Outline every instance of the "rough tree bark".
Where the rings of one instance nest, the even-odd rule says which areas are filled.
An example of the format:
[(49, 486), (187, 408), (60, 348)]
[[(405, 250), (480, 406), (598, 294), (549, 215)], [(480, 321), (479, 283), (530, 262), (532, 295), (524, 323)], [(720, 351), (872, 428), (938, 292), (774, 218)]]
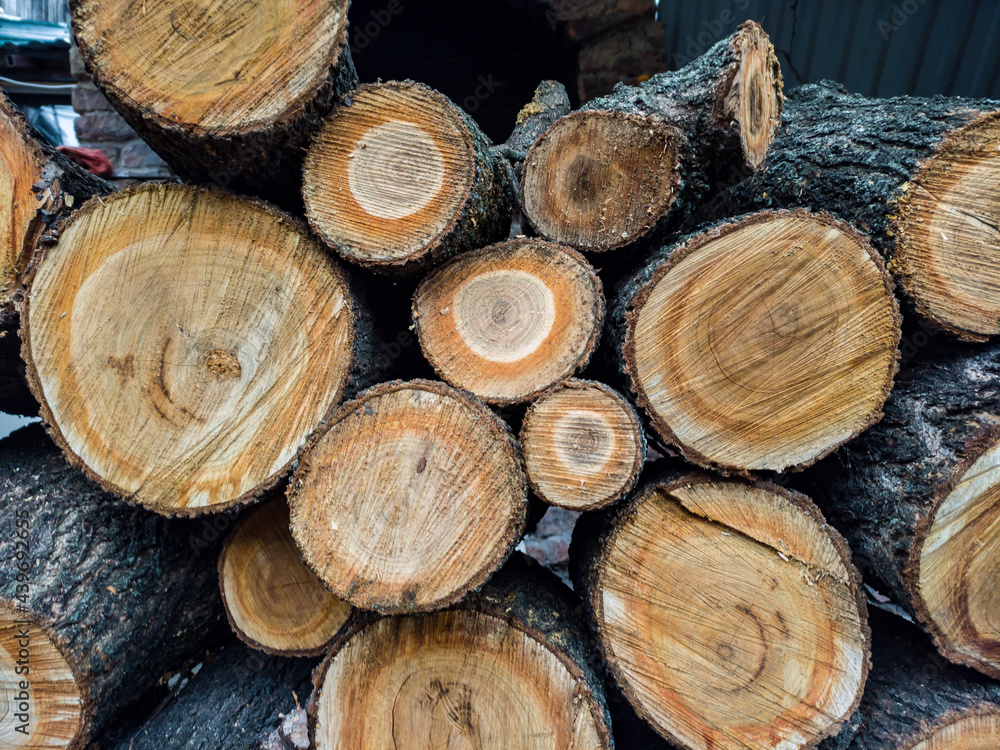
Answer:
[(21, 430), (0, 441), (0, 557), (5, 561), (0, 574), (0, 668), (5, 685), (17, 686), (23, 673), (14, 674), (19, 652), (30, 668), (28, 734), (17, 733), (5, 716), (3, 747), (80, 747), (171, 668), (225, 630), (225, 619), (217, 588), (213, 551), (193, 552), (187, 540), (198, 533), (190, 522), (168, 520), (111, 498), (65, 462), (37, 424)]
[[(237, 642), (232, 642), (203, 659), (197, 673), (185, 672), (186, 684), (170, 693), (149, 715), (126, 722), (101, 740), (99, 747), (105, 750), (263, 750), (273, 730), (278, 727), (281, 715), (293, 714), (298, 701), (305, 701), (311, 688), (311, 674), (317, 663), (317, 659), (291, 658), (265, 655)], [(303, 750), (287, 743), (281, 750)]]
[(95, 83), (133, 129), (183, 177), (236, 190), (256, 193), (283, 205), (298, 204), (303, 149), (324, 118), (358, 83), (347, 41), (347, 0), (284, 0), (264, 5), (233, 5), (216, 0), (191, 9), (169, 3), (137, 3), (130, 0), (72, 0), (73, 30), (80, 52)]
[(541, 135), (559, 119), (569, 114), (572, 109), (568, 94), (563, 84), (553, 80), (546, 80), (541, 82), (535, 91), (532, 100), (518, 112), (515, 127), (510, 136), (504, 143), (495, 147), (498, 154), (507, 160), (513, 172), (514, 184), (519, 184), (524, 162), (532, 146)]
[(612, 94), (590, 102), (579, 111), (560, 119), (534, 143), (526, 160), (522, 178), (522, 207), (533, 228), (543, 237), (595, 252), (633, 246), (658, 229), (660, 234), (695, 210), (704, 196), (735, 169), (756, 170), (764, 160), (781, 118), (782, 80), (774, 49), (760, 25), (749, 21), (680, 71), (661, 73), (634, 87), (621, 86)]
[(609, 721), (602, 677), (591, 640), (583, 627), (580, 609), (569, 590), (551, 573), (517, 553), (482, 589), (448, 610), (426, 615), (381, 619), (359, 619), (340, 637), (314, 678), (315, 688), (309, 707), (317, 750), (370, 750), (403, 745), (437, 747), (454, 742), (459, 746), (524, 748), (532, 750), (605, 750), (611, 746)]
[(952, 660), (1000, 678), (1000, 629), (996, 622), (996, 588), (993, 584), (1000, 544), (1000, 507), (995, 500), (1000, 489), (1000, 344), (974, 348), (942, 340), (924, 341), (926, 347), (902, 369), (885, 407), (882, 421), (801, 477), (801, 487), (811, 494), (852, 544), (859, 566), (899, 604), (910, 609), (928, 629), (942, 653)]
[(883, 254), (919, 314), (963, 340), (981, 340), (1000, 331), (1000, 266), (995, 262), (1000, 205), (993, 188), (998, 174), (996, 141), (1000, 131), (1000, 114), (987, 114), (1000, 109), (1000, 101), (941, 97), (870, 99), (848, 93), (838, 84), (827, 82), (795, 88), (786, 102), (784, 119), (765, 169), (738, 185), (716, 207), (729, 215), (754, 208), (803, 206), (827, 210), (856, 224)]
[(461, 252), (504, 239), (510, 230), (514, 191), (504, 162), (471, 117), (442, 94), (422, 84), (406, 81), (363, 85), (353, 94), (349, 103), (335, 109), (311, 143), (303, 171), (303, 196), (309, 221), (317, 233), (343, 257), (377, 272), (412, 275)]

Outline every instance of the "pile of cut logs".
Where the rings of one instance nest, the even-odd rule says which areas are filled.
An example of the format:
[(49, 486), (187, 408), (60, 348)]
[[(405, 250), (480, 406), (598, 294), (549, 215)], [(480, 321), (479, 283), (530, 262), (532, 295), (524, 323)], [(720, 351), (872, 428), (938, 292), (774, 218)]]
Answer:
[[(74, 34), (92, 78), (129, 123), (187, 182), (112, 189), (39, 140), (11, 104), (0, 101), (0, 407), (44, 421), (0, 441), (0, 742), (4, 748), (607, 749), (613, 748), (990, 748), (1000, 747), (1000, 350), (1000, 102), (940, 98), (867, 100), (825, 83), (785, 93), (773, 47), (759, 24), (747, 22), (691, 64), (571, 110), (564, 88), (544, 81), (507, 142), (496, 146), (444, 95), (413, 81), (358, 84), (346, 42), (346, 0), (244, 4), (73, 0)], [(515, 550), (549, 504), (580, 512), (571, 551), (572, 588)]]

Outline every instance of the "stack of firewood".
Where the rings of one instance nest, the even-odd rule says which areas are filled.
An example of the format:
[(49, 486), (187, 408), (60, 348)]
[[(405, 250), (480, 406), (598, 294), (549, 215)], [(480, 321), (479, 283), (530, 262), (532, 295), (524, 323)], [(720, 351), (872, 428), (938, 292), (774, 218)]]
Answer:
[[(188, 181), (114, 190), (39, 141), (10, 103), (1, 102), (0, 407), (44, 420), (0, 442), (0, 686), (0, 745), (12, 748), (613, 748), (810, 748), (995, 748), (1000, 739), (1000, 563), (1000, 348), (999, 246), (1000, 103), (954, 99), (867, 100), (823, 83), (785, 95), (769, 37), (751, 21), (687, 66), (571, 110), (563, 87), (543, 82), (506, 144), (492, 145), (472, 119), (440, 93), (413, 81), (358, 84), (346, 42), (346, 0), (244, 4), (74, 0), (74, 35), (92, 78), (135, 130)], [(549, 504), (581, 512), (570, 553), (573, 589), (514, 550)], [(936, 645), (898, 616), (867, 617), (869, 596), (920, 623)]]

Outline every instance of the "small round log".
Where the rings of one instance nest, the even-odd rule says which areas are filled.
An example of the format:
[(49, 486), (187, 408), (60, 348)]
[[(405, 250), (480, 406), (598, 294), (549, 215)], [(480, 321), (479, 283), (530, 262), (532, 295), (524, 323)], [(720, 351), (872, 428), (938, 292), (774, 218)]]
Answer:
[(506, 405), (528, 401), (584, 368), (596, 347), (604, 317), (604, 303), (601, 283), (590, 264), (572, 249), (539, 240), (520, 238), (462, 255), (432, 273), (418, 286), (413, 301), (413, 319), (424, 355), (440, 376), (456, 387), (467, 389), (488, 403)]
[(614, 324), (616, 334), (625, 338), (619, 353), (634, 392), (658, 434), (696, 464), (735, 473), (762, 470), (782, 471), (804, 467), (833, 451), (879, 419), (895, 370), (901, 324), (891, 282), (879, 256), (859, 232), (830, 216), (799, 211), (757, 212), (696, 233), (656, 256), (621, 291)]
[(71, 460), (107, 489), (165, 515), (216, 511), (255, 499), (285, 474), (307, 436), (342, 398), (356, 363), (355, 350), (362, 338), (355, 329), (356, 309), (343, 273), (303, 226), (270, 206), (217, 191), (176, 184), (151, 184), (92, 201), (76, 213), (30, 279), (30, 294), (22, 316), (23, 351), (30, 384), (53, 436)]
[(448, 611), (360, 622), (340, 639), (314, 677), (315, 689), (310, 704), (316, 750), (380, 750), (387, 747), (454, 747), (538, 750), (608, 750), (612, 743), (603, 686), (591, 663), (592, 643), (579, 623), (582, 617), (567, 588), (551, 574), (517, 555), (479, 592)]
[(335, 595), (360, 608), (387, 613), (426, 611), (450, 605), (481, 584), (504, 562), (523, 533), (527, 511), (527, 487), (513, 435), (502, 421), (473, 396), (433, 380), (384, 383), (360, 394), (331, 417), (305, 449), (289, 490), (292, 533), (308, 564)]
[(546, 503), (577, 511), (595, 510), (615, 502), (630, 492), (637, 482), (645, 459), (646, 442), (639, 418), (634, 409), (622, 396), (607, 386), (595, 381), (570, 379), (545, 394), (529, 407), (523, 421), (520, 436), (526, 472), (532, 489)]
[(582, 517), (574, 534), (570, 565), (575, 587), (584, 597), (608, 667), (637, 713), (677, 747), (693, 750), (770, 750), (777, 747), (809, 748), (838, 731), (860, 702), (869, 666), (869, 637), (861, 579), (851, 563), (847, 546), (806, 497), (769, 484), (727, 480), (703, 474), (680, 474), (648, 484), (622, 508)]
[(304, 563), (289, 529), (289, 510), (284, 498), (278, 497), (253, 510), (237, 524), (225, 543), (218, 563), (220, 588), (230, 625), (241, 640), (251, 647), (273, 654), (287, 656), (315, 656), (322, 653), (351, 614), (351, 607), (333, 595)]
[(762, 164), (782, 118), (782, 77), (772, 44), (759, 24), (748, 22), (679, 71), (658, 74), (636, 86), (619, 86), (613, 94), (589, 102), (582, 110), (559, 120), (535, 142), (525, 161), (522, 180), (522, 207), (529, 221), (542, 237), (597, 253), (632, 246), (656, 230), (665, 231), (695, 210), (703, 197), (720, 184), (730, 184), (732, 173), (752, 173)]
[(513, 189), (505, 166), (472, 118), (436, 90), (408, 81), (365, 85), (352, 95), (351, 101), (335, 110), (312, 142), (304, 165), (303, 192), (307, 216), (315, 231), (345, 259), (383, 273), (414, 273), (459, 253), (506, 238), (511, 225)]

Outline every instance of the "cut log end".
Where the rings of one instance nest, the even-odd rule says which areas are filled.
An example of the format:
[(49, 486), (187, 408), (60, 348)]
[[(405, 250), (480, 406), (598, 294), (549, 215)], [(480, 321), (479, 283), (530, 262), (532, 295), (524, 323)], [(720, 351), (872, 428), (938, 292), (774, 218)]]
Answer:
[(930, 158), (904, 187), (895, 219), (896, 248), (892, 264), (900, 275), (904, 289), (925, 317), (964, 339), (981, 340), (1000, 333), (1000, 264), (996, 261), (1000, 246), (1000, 193), (996, 187), (1000, 179), (1000, 116), (1000, 112), (984, 116), (948, 135)]
[(266, 205), (214, 191), (178, 185), (151, 185), (92, 202), (78, 212), (32, 278), (30, 301), (22, 321), (29, 382), (56, 440), (74, 461), (107, 489), (164, 514), (192, 514), (253, 500), (284, 474), (306, 437), (340, 400), (352, 366), (354, 339), (354, 308), (344, 276), (303, 226)]
[(210, 133), (239, 133), (282, 121), (311, 101), (328, 78), (346, 44), (347, 0), (275, 0), (264, 4), (249, 0), (199, 0), (181, 7), (167, 3), (137, 3), (130, 0), (78, 0), (73, 5), (74, 34), (97, 82), (166, 128), (183, 126)]
[(578, 678), (549, 647), (504, 619), (479, 612), (459, 610), (425, 616), (383, 619), (359, 632), (331, 657), (319, 688), (315, 737), (317, 750), (377, 750), (390, 747), (517, 748), (527, 750), (601, 750), (605, 747), (597, 711)]
[(634, 486), (642, 467), (645, 455), (641, 425), (633, 408), (616, 392), (601, 383), (573, 379), (558, 387), (535, 402), (526, 413), (521, 432), (521, 441), (527, 475), (533, 489), (547, 503), (578, 511), (597, 509), (620, 499)]
[(23, 121), (4, 97), (0, 97), (0, 307), (8, 305), (11, 301), (21, 274), (28, 259), (26, 244), (30, 244), (29, 233), (34, 216), (39, 204), (31, 198), (30, 189), (41, 177), (41, 167), (40, 156), (30, 142), (26, 140)]
[(1000, 526), (1000, 444), (994, 431), (991, 445), (964, 470), (918, 531), (918, 537), (912, 548), (908, 578), (917, 612), (929, 626), (940, 648), (950, 658), (1000, 679)]
[(84, 691), (66, 658), (44, 629), (20, 611), (14, 602), (0, 601), (0, 692), (4, 700), (3, 722), (0, 726), (0, 745), (11, 750), (42, 750), (46, 748), (79, 748), (88, 723), (84, 701)]
[(352, 612), (350, 606), (333, 595), (304, 563), (290, 532), (288, 506), (282, 497), (265, 504), (240, 521), (227, 542), (219, 562), (220, 587), (231, 625), (239, 637), (250, 646), (278, 655), (319, 655), (332, 640)]
[(723, 112), (738, 126), (744, 159), (749, 167), (755, 170), (762, 165), (780, 126), (783, 97), (782, 91), (783, 85), (781, 70), (773, 47), (768, 36), (759, 24), (750, 22), (743, 25), (733, 40), (739, 63), (723, 94)]
[(304, 454), (290, 490), (292, 532), (308, 563), (334, 593), (358, 607), (388, 613), (428, 610), (448, 606), (482, 583), (504, 562), (523, 530), (527, 507), (526, 483), (510, 430), (488, 408), (468, 395), (435, 381), (410, 381), (378, 385), (343, 407), (331, 420), (329, 428), (315, 439)]
[(545, 238), (595, 252), (610, 250), (634, 243), (653, 228), (671, 210), (680, 184), (678, 167), (681, 133), (661, 118), (643, 117), (614, 111), (594, 110), (574, 113), (560, 119), (535, 142), (525, 162), (522, 184), (522, 207), (532, 226)]
[(850, 563), (845, 543), (825, 526), (815, 507), (806, 499), (770, 485), (753, 485), (696, 475), (646, 488), (620, 517), (595, 559), (589, 593), (607, 661), (633, 706), (657, 731), (687, 749), (810, 747), (837, 730), (858, 705), (869, 668), (869, 638), (860, 579)]
[(413, 314), (420, 344), (427, 359), (445, 380), (491, 403), (506, 404), (527, 401), (576, 372), (587, 363), (597, 343), (603, 321), (604, 309), (601, 284), (590, 264), (574, 250), (534, 239), (517, 239), (460, 256), (425, 278), (414, 295)]
[(310, 222), (320, 235), (347, 259), (366, 266), (397, 266), (416, 261), (433, 251), (444, 235), (454, 228), (470, 196), (477, 163), (471, 135), (458, 110), (444, 96), (420, 84), (395, 82), (361, 87), (352, 97), (351, 105), (337, 109), (314, 140), (305, 163), (303, 193)]
[(894, 376), (901, 325), (890, 279), (867, 240), (846, 225), (825, 216), (797, 211), (758, 213), (701, 234), (674, 249), (633, 298), (628, 315), (624, 358), (633, 386), (657, 431), (695, 463), (735, 471), (797, 469), (826, 455), (877, 420)]
[(1000, 707), (985, 703), (983, 706), (952, 714), (930, 730), (922, 733), (922, 737), (913, 744), (906, 745), (900, 750), (993, 750), (1000, 745)]

